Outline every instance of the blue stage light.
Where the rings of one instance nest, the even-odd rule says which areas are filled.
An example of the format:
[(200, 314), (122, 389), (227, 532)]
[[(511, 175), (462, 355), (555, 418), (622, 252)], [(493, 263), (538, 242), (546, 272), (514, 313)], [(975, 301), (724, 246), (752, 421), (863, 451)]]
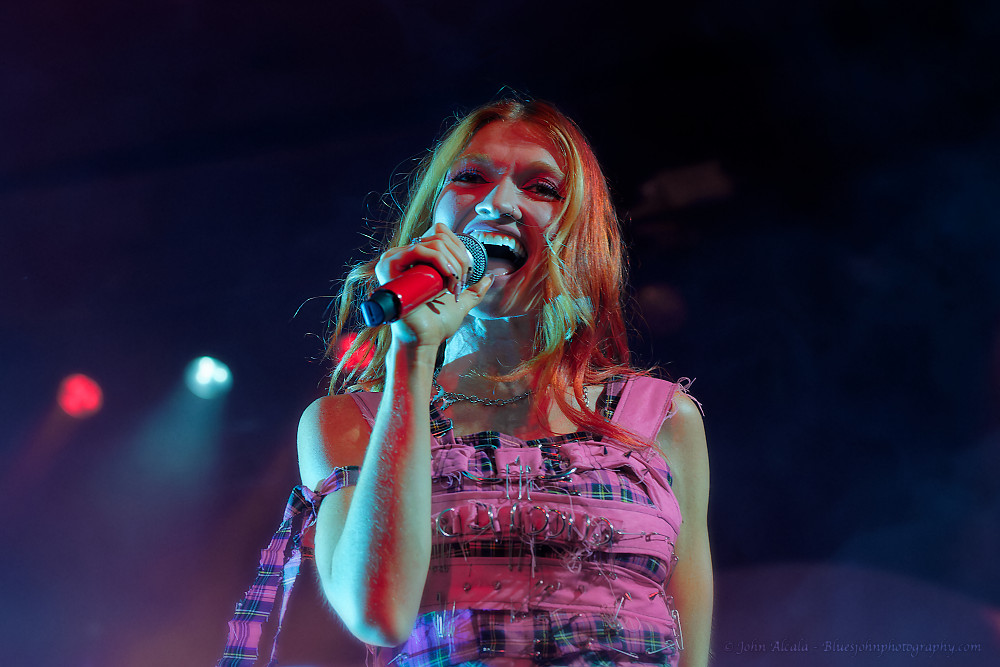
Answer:
[(203, 356), (193, 361), (188, 365), (185, 378), (186, 385), (190, 391), (201, 398), (210, 399), (219, 397), (228, 392), (232, 384), (232, 375), (228, 367), (220, 361), (211, 357)]

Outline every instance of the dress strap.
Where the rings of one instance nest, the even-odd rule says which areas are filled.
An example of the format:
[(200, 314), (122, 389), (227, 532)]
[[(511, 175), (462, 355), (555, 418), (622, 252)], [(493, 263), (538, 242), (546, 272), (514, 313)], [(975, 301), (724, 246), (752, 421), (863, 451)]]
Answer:
[(226, 647), (216, 667), (252, 667), (256, 662), (263, 629), (273, 609), (279, 585), (284, 589), (268, 665), (275, 665), (278, 638), (291, 591), (299, 572), (303, 556), (311, 557), (311, 550), (302, 544), (303, 536), (315, 523), (317, 513), (322, 499), (328, 493), (357, 483), (358, 467), (336, 468), (322, 484), (318, 494), (301, 485), (294, 488), (286, 505), (282, 521), (267, 547), (262, 552), (256, 579), (236, 608), (233, 618), (228, 623), (229, 630)]
[(373, 426), (380, 402), (382, 396), (382, 392), (373, 392), (357, 391), (348, 394), (355, 402), (361, 413), (368, 423), (370, 428)]
[(654, 440), (671, 407), (678, 384), (647, 376), (638, 376), (629, 379), (621, 389), (615, 411), (611, 421), (648, 440)]

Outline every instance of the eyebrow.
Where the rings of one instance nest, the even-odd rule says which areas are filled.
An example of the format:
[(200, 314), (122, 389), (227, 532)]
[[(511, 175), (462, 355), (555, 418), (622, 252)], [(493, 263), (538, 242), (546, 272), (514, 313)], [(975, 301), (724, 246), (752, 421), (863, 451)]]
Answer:
[[(561, 179), (565, 179), (565, 174), (556, 165), (540, 160), (535, 160), (524, 167), (524, 171), (544, 171), (556, 176)], [(469, 161), (487, 165), (501, 173), (507, 171), (499, 169), (489, 155), (481, 153), (471, 153), (460, 156), (456, 162), (463, 161)]]

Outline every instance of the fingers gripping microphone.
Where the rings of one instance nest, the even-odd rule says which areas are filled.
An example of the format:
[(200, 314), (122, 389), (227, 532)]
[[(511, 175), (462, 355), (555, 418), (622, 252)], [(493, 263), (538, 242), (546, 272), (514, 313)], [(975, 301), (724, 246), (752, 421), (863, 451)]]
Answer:
[[(445, 278), (433, 268), (426, 265), (419, 264), (411, 267), (396, 278), (388, 282), (373, 293), (369, 299), (361, 304), (360, 308), (365, 324), (371, 326), (392, 322), (407, 314), (417, 307), (427, 302), (440, 293), (445, 288)], [(458, 237), (473, 256), (473, 264), (470, 270), (468, 280), (470, 284), (478, 282), (485, 275), (487, 259), (485, 248), (479, 241), (469, 236), (460, 234)]]

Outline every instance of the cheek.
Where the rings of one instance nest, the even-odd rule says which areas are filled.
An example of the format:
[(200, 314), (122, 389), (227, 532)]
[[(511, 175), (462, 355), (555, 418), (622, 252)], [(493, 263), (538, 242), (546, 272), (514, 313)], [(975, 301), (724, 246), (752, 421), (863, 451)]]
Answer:
[(547, 239), (551, 240), (556, 234), (558, 227), (555, 221), (558, 211), (557, 207), (551, 206), (546, 206), (545, 208), (538, 211), (536, 219), (539, 228), (541, 232)]
[(543, 256), (546, 251), (547, 243), (552, 241), (560, 227), (553, 221), (557, 213), (548, 206), (541, 207), (523, 208), (522, 212), (527, 225), (522, 228), (523, 239), (529, 247), (530, 263), (540, 265), (546, 263)]
[(433, 218), (435, 223), (442, 223), (450, 227), (462, 223), (467, 216), (467, 211), (473, 204), (473, 198), (468, 194), (445, 190), (441, 195), (434, 209), (434, 213)]

